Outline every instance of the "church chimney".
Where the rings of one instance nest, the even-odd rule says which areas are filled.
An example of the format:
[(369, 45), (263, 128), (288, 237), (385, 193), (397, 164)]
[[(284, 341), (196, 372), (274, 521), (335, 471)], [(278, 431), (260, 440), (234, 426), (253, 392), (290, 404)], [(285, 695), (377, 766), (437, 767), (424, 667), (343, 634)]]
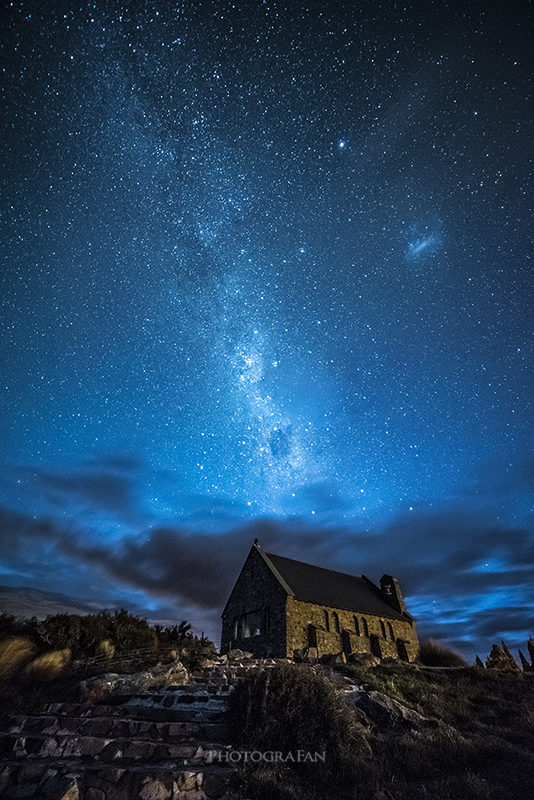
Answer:
[(397, 579), (385, 573), (380, 580), (381, 593), (385, 601), (398, 612), (402, 613), (406, 613), (406, 608), (400, 587)]

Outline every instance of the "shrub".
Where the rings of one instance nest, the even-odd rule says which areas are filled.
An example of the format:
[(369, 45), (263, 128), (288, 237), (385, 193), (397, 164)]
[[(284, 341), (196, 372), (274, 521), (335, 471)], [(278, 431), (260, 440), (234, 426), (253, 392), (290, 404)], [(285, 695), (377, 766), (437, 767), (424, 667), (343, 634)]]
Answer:
[(72, 651), (78, 653), (81, 628), (83, 618), (78, 615), (61, 613), (59, 614), (51, 615), (37, 624), (37, 633), (43, 647), (58, 650), (68, 648)]
[(53, 680), (59, 676), (69, 664), (71, 659), (71, 651), (68, 649), (64, 649), (46, 653), (38, 657), (26, 666), (25, 675), (30, 682), (41, 683)]
[(333, 779), (342, 784), (354, 778), (368, 759), (369, 749), (364, 730), (353, 711), (327, 678), (305, 665), (280, 664), (270, 669), (255, 674), (238, 683), (230, 697), (228, 714), (234, 743), (249, 750), (292, 752), (300, 750), (312, 753), (325, 753), (325, 761), (290, 764), (295, 771), (312, 775), (317, 783)]
[(112, 659), (115, 654), (115, 647), (113, 643), (108, 639), (98, 642), (95, 652), (96, 656), (106, 659)]
[(495, 644), (493, 646), (490, 654), (486, 661), (486, 668), (491, 669), (507, 671), (518, 671), (519, 668), (508, 648), (503, 644), (502, 648)]
[(6, 681), (16, 674), (35, 656), (36, 648), (34, 644), (26, 637), (13, 637), (0, 642), (0, 681)]
[(451, 649), (442, 645), (438, 642), (431, 640), (420, 645), (418, 655), (420, 663), (426, 666), (445, 667), (464, 667), (468, 666), (461, 656)]

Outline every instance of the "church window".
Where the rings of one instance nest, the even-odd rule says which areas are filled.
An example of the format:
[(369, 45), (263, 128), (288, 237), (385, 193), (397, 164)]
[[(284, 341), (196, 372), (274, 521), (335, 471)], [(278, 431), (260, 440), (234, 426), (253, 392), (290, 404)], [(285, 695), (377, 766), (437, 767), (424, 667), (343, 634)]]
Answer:
[(258, 610), (253, 612), (245, 614), (243, 618), (243, 627), (242, 634), (243, 638), (248, 638), (262, 634), (263, 610)]

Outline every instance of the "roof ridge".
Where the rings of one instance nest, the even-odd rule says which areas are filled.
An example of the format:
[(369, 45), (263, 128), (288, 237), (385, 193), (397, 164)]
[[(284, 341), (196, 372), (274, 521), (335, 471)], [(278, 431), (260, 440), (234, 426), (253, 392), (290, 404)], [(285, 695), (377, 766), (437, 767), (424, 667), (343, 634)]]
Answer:
[(339, 570), (335, 570), (330, 568), (291, 558), (273, 553), (268, 553), (265, 551), (262, 552), (269, 557), (281, 558), (285, 560), (322, 570), (323, 571), (330, 572), (348, 577), (353, 578), (360, 580), (364, 579), (370, 583), (373, 583), (363, 575), (360, 576), (349, 573), (342, 572)]

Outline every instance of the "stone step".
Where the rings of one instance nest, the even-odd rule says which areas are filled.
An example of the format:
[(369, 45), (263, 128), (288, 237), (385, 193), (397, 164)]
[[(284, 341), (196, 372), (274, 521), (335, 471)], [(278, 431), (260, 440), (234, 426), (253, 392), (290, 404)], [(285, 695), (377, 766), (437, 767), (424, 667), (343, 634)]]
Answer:
[(20, 736), (0, 733), (0, 757), (4, 758), (74, 760), (96, 758), (102, 763), (120, 762), (128, 764), (138, 762), (153, 764), (157, 762), (191, 764), (204, 764), (210, 760), (209, 752), (224, 750), (225, 744), (218, 741), (183, 740), (175, 743), (170, 742), (164, 743), (140, 739), (120, 738), (110, 738), (77, 735), (67, 736)]
[(223, 694), (229, 694), (233, 689), (237, 685), (238, 681), (233, 681), (214, 683), (210, 681), (203, 682), (192, 682), (184, 686), (179, 694), (196, 693), (203, 693), (205, 692), (216, 695)]
[(275, 659), (257, 661), (248, 660), (213, 663), (195, 671), (186, 684), (166, 687), (156, 691), (110, 695), (97, 704), (51, 702), (32, 715), (3, 714), (0, 719), (0, 797), (4, 800), (27, 798), (43, 800), (203, 800), (222, 797), (232, 766), (224, 763), (210, 763), (210, 752), (228, 749), (229, 730), (224, 718), (229, 694), (239, 681), (254, 672), (275, 666)]
[(45, 715), (61, 717), (65, 716), (85, 718), (98, 717), (143, 719), (147, 721), (164, 722), (192, 722), (214, 720), (219, 720), (223, 718), (226, 704), (222, 699), (206, 703), (202, 702), (180, 703), (175, 704), (176, 698), (171, 696), (167, 698), (163, 695), (149, 695), (136, 697), (127, 697), (121, 705), (91, 705), (71, 703), (54, 703), (46, 705), (41, 712)]
[[(147, 764), (126, 768), (92, 763), (86, 764), (73, 762), (66, 770), (64, 764), (49, 760), (45, 762), (28, 762), (21, 764), (0, 759), (0, 797), (4, 800), (61, 800), (67, 796), (68, 800), (145, 800), (214, 800), (223, 796), (231, 769), (223, 765), (213, 764), (204, 766), (200, 769), (181, 769), (177, 767)], [(70, 788), (72, 793), (67, 795)]]
[(207, 692), (209, 694), (228, 694), (232, 687), (227, 683), (220, 682), (214, 683), (208, 680), (208, 681), (199, 683), (191, 682), (178, 686), (172, 686), (166, 687), (165, 691), (166, 693), (171, 691), (178, 694), (197, 693)]
[(2, 728), (4, 732), (13, 735), (47, 735), (51, 736), (66, 735), (96, 736), (110, 738), (134, 738), (140, 740), (150, 740), (158, 742), (172, 742), (195, 737), (207, 739), (225, 739), (228, 735), (228, 727), (225, 723), (209, 722), (156, 722), (128, 717), (120, 717), (94, 716), (88, 717), (41, 715), (27, 717), (22, 715), (13, 715)]

